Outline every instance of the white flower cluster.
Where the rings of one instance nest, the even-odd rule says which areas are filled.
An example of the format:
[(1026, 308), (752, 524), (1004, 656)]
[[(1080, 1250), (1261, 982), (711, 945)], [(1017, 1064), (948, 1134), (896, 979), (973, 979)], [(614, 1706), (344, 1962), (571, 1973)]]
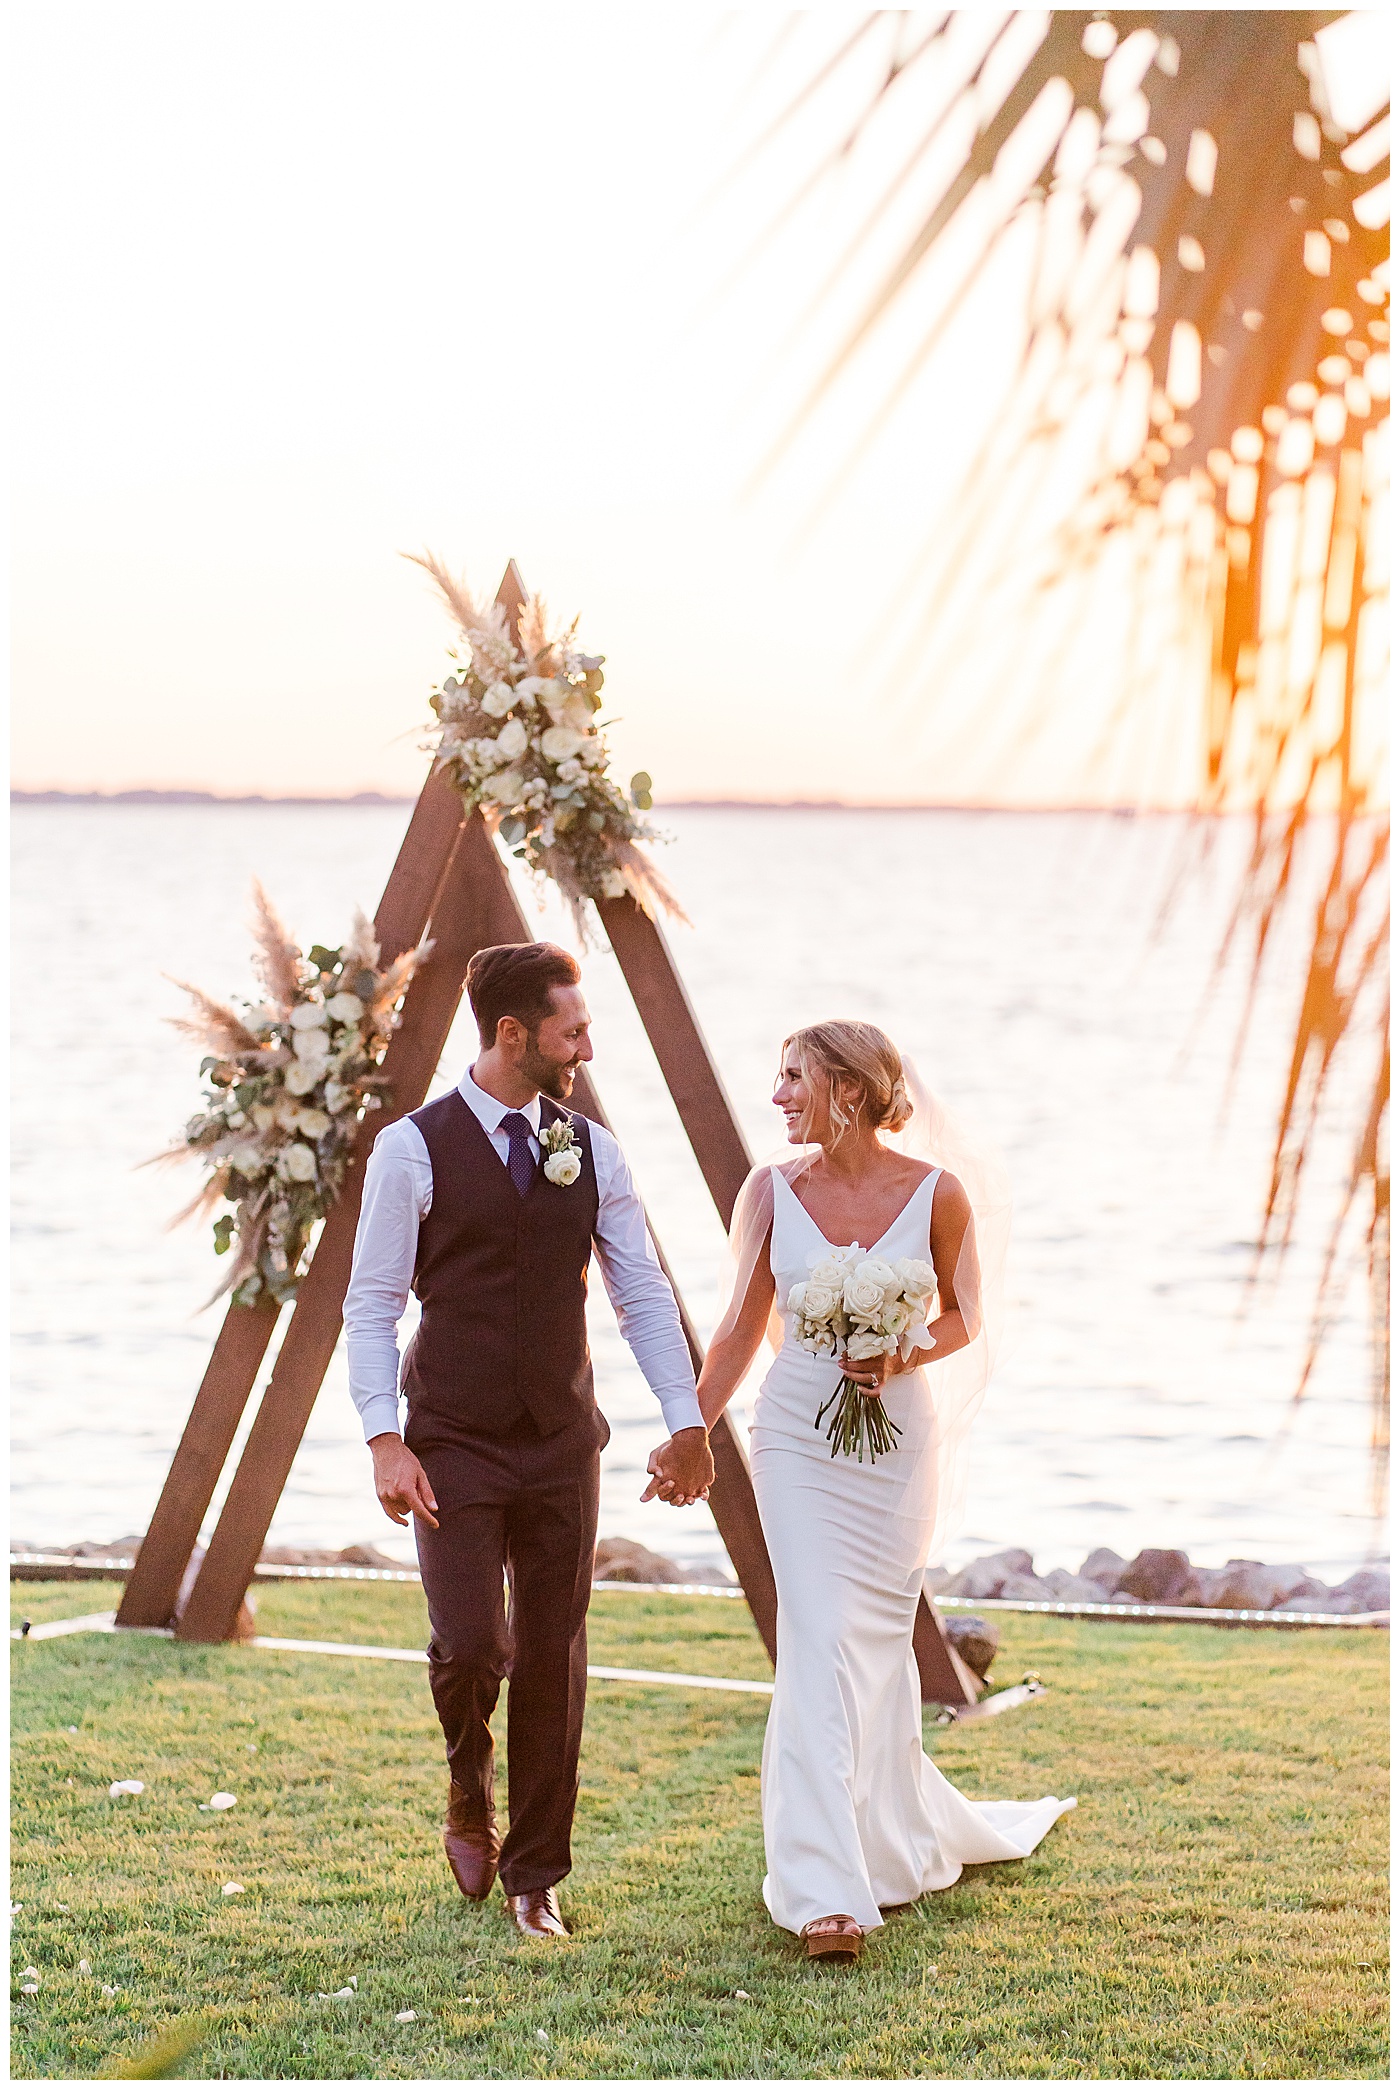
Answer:
[(534, 650), (527, 653), (512, 640), (498, 605), (475, 616), (452, 656), (452, 668), (430, 700), (441, 726), (433, 748), (438, 764), (448, 770), (469, 807), (480, 807), (493, 819), (505, 844), (534, 869), (555, 877), (571, 901), (616, 899), (633, 889), (642, 868), (634, 845), (655, 835), (637, 815), (650, 809), (650, 778), (640, 773), (632, 779), (628, 797), (607, 777), (608, 749), (599, 725), (603, 658), (583, 653), (566, 637), (546, 641), (533, 618)]
[(820, 1250), (808, 1257), (809, 1278), (790, 1289), (786, 1310), (796, 1318), (795, 1341), (811, 1354), (833, 1356), (842, 1353), (855, 1361), (895, 1352), (906, 1337), (911, 1348), (926, 1328), (927, 1315), (938, 1290), (934, 1267), (918, 1258), (902, 1258), (891, 1264), (855, 1246)]
[(575, 1139), (572, 1127), (567, 1121), (557, 1120), (542, 1128), (540, 1139), (544, 1175), (550, 1183), (567, 1188), (579, 1179), (582, 1168), (582, 1152)]
[(247, 1306), (266, 1289), (280, 1304), (294, 1295), (311, 1232), (335, 1201), (361, 1116), (381, 1107), (379, 1067), (419, 954), (409, 953), (381, 972), (372, 928), (361, 916), (349, 945), (334, 949), (316, 945), (305, 958), (289, 944), (279, 954), (280, 991), (261, 1005), (217, 1005), (197, 995), (202, 1020), (181, 1026), (204, 1036), (212, 1050), (199, 1069), (207, 1084), (204, 1107), (188, 1121), (178, 1153), (194, 1153), (210, 1173), (195, 1210), (226, 1201), (234, 1208), (214, 1221), (215, 1252), (237, 1251), (230, 1283), (235, 1303)]

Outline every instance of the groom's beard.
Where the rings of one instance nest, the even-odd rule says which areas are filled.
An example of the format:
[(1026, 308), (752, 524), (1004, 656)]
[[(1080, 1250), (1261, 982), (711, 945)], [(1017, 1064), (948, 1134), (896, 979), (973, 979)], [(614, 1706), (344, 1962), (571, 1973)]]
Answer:
[(561, 1065), (538, 1051), (533, 1040), (529, 1040), (522, 1064), (522, 1071), (530, 1082), (543, 1094), (558, 1102), (567, 1101), (572, 1092), (576, 1072), (581, 1062), (575, 1059)]

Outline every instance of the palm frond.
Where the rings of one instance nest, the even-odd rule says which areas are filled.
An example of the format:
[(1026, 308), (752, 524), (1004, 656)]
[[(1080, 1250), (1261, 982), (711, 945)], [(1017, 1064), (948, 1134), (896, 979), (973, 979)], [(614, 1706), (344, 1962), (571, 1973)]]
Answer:
[[(1089, 574), (1130, 531), (1138, 550), (1132, 585), (1151, 588), (1165, 559), (1177, 576), (1183, 631), (1195, 620), (1209, 636), (1198, 806), (1202, 814), (1251, 807), (1255, 840), (1215, 970), (1243, 936), (1253, 944), (1236, 1065), (1261, 969), (1297, 886), (1302, 838), (1321, 814), (1335, 821), (1333, 852), (1301, 994), (1258, 1245), (1282, 1251), (1289, 1242), (1319, 1111), (1344, 1038), (1374, 1023), (1384, 946), (1375, 921), (1386, 856), (1378, 743), (1390, 282), (1381, 188), (1388, 139), (1377, 124), (1355, 141), (1330, 110), (1318, 44), (1341, 11), (1206, 10), (1015, 17), (959, 77), (952, 60), (956, 16), (931, 39), (944, 71), (928, 75), (924, 126), (806, 306), (841, 300), (854, 313), (758, 469), (771, 472), (831, 391), (857, 387), (865, 345), (900, 316), (919, 282), (918, 336), (864, 410), (844, 471), (935, 371), (935, 350), (1014, 228), (1035, 245), (1026, 308), (1004, 315), (1025, 343), (1008, 397), (947, 503), (960, 528), (924, 547), (896, 639), (900, 669), (936, 660), (941, 681), (1042, 604), (1069, 573)], [(1337, 1229), (1370, 1185), (1369, 1253), (1377, 1270), (1388, 1246), (1388, 1031), (1380, 1030), (1377, 1075), (1361, 1102), (1357, 1169)], [(921, 178), (929, 185), (922, 212), (871, 290), (852, 282), (884, 215)], [(999, 709), (961, 724), (985, 736), (1026, 735), (1031, 699), (1020, 676)], [(1126, 653), (1124, 690), (1104, 732), (1130, 730), (1157, 670)], [(932, 147), (976, 102), (977, 122), (960, 167), (926, 175)], [(807, 94), (854, 58), (847, 39), (807, 85)], [(821, 151), (812, 183), (850, 148), (846, 130)], [(866, 91), (863, 123), (879, 121), (888, 87)], [(1029, 40), (1013, 78), (1005, 70), (1015, 33)]]

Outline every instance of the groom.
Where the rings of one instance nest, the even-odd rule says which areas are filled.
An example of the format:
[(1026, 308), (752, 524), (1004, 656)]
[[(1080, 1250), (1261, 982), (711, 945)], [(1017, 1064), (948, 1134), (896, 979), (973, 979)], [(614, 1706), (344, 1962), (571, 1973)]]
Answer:
[[(484, 948), (471, 961), (466, 984), (480, 1036), (480, 1054), (457, 1088), (383, 1130), (368, 1162), (345, 1319), (351, 1389), (373, 1457), (376, 1493), (389, 1518), (404, 1525), (412, 1515), (431, 1628), (430, 1683), (447, 1746), (450, 1789), (443, 1837), (448, 1861), (463, 1895), (484, 1901), (499, 1870), (511, 1916), (528, 1937), (566, 1936), (555, 1887), (568, 1872), (586, 1682), (586, 1626), (598, 1514), (599, 1454), (610, 1432), (595, 1402), (584, 1314), (589, 1258), (595, 1254), (620, 1327), (662, 1408), (670, 1441), (651, 1457), (659, 1495), (680, 1507), (700, 1497), (714, 1474), (675, 1298), (657, 1260), (628, 1168), (611, 1133), (562, 1107), (592, 1050), (578, 964), (548, 943)], [(508, 1674), (509, 1831), (501, 1843), (494, 1813), (491, 1717)], [(400, 1435), (397, 1329), (411, 1287), (422, 1304), (421, 1320), (402, 1364), (407, 1423)]]

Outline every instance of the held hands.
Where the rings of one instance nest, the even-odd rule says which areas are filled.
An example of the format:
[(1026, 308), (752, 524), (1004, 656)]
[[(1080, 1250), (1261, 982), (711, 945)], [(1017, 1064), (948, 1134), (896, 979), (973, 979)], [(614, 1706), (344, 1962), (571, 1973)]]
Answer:
[(396, 1432), (387, 1432), (370, 1440), (376, 1493), (386, 1515), (398, 1525), (407, 1525), (411, 1513), (434, 1529), (438, 1528), (437, 1503), (426, 1474), (419, 1461)]
[(715, 1471), (706, 1431), (699, 1426), (677, 1431), (666, 1443), (653, 1451), (648, 1461), (648, 1472), (653, 1476), (640, 1500), (661, 1499), (676, 1507), (688, 1506), (697, 1500), (706, 1499)]

